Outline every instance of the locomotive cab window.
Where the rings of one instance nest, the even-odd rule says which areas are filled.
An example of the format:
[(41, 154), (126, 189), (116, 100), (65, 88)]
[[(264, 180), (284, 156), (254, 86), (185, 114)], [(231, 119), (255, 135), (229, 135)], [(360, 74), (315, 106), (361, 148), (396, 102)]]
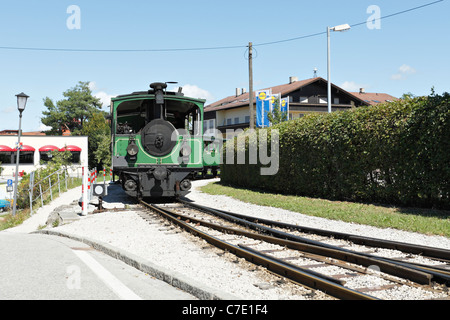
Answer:
[(116, 134), (136, 134), (145, 125), (145, 121), (146, 115), (141, 108), (142, 100), (123, 101), (117, 108), (116, 127)]
[(176, 129), (183, 129), (187, 131), (192, 136), (197, 136), (201, 135), (200, 127), (201, 119), (200, 109), (196, 105), (192, 103), (175, 101), (168, 100), (166, 109), (167, 121), (173, 124)]
[(120, 134), (131, 135), (139, 133), (147, 124), (156, 119), (159, 119), (170, 122), (176, 129), (183, 129), (188, 131), (190, 135), (200, 136), (201, 132), (199, 126), (201, 122), (201, 114), (200, 110), (196, 104), (189, 102), (165, 99), (164, 105), (160, 105), (156, 104), (154, 99), (145, 99), (143, 100), (138, 100), (124, 101), (117, 107), (116, 134)]

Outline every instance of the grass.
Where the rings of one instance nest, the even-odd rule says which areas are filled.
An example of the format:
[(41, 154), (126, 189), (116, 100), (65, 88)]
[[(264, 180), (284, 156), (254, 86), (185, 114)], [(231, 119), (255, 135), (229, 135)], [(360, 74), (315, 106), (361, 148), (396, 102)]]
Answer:
[(219, 182), (214, 182), (202, 187), (201, 190), (206, 193), (213, 195), (225, 195), (248, 203), (279, 208), (301, 213), (307, 215), (348, 222), (373, 226), (383, 228), (391, 228), (408, 231), (416, 232), (429, 235), (439, 235), (450, 237), (450, 211), (429, 209), (409, 208), (404, 208), (374, 204), (368, 204), (340, 201), (333, 201), (321, 199), (288, 195), (274, 194), (240, 188), (224, 185)]
[(25, 209), (17, 211), (15, 216), (12, 215), (12, 213), (6, 214), (1, 216), (0, 219), (0, 231), (3, 230), (14, 227), (21, 224), (22, 223), (30, 216), (30, 212), (29, 209)]
[[(30, 217), (30, 208), (17, 208), (16, 215), (14, 216), (10, 213), (0, 216), (0, 231), (17, 226), (21, 224)], [(61, 183), (60, 187), (61, 193), (65, 192), (73, 188), (77, 187), (81, 185), (81, 178), (68, 179), (67, 190), (64, 183)], [(39, 199), (33, 202), (33, 213), (36, 213), (36, 211), (41, 205), (41, 200)], [(52, 188), (53, 195), (53, 199), (59, 197), (58, 186), (55, 184)], [(45, 205), (51, 202), (50, 192), (47, 192), (44, 196), (44, 205)]]

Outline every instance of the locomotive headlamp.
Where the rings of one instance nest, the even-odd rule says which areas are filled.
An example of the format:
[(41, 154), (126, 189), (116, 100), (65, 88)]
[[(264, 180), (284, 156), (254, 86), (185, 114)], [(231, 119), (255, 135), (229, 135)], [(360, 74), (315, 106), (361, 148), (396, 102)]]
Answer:
[(185, 145), (181, 147), (180, 152), (181, 156), (186, 157), (190, 155), (191, 153), (191, 148), (189, 146)]
[(181, 163), (187, 164), (189, 161), (189, 157), (191, 153), (191, 149), (187, 144), (183, 143), (181, 146), (180, 150), (180, 154), (179, 161), (181, 161)]
[(136, 156), (136, 154), (137, 154), (139, 150), (138, 146), (134, 143), (130, 143), (127, 148), (127, 153), (128, 155), (134, 157), (132, 156)]

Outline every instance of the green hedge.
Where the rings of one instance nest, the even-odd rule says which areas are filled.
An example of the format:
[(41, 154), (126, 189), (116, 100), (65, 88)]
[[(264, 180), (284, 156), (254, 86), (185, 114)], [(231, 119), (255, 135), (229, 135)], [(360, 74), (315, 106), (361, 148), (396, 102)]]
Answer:
[[(274, 175), (260, 175), (261, 165), (249, 165), (248, 150), (255, 142), (259, 132), (245, 131), (246, 164), (231, 164), (224, 161), (221, 170), (221, 179), (225, 183), (286, 194), (293, 194), (337, 200), (362, 201), (411, 206), (432, 207), (450, 209), (450, 94), (437, 95), (433, 92), (429, 97), (408, 98), (394, 102), (329, 114), (314, 114), (292, 121), (285, 122), (273, 127), (279, 131), (279, 171)], [(237, 146), (236, 139), (224, 145), (224, 154), (231, 143), (235, 143), (235, 153), (244, 146)]]

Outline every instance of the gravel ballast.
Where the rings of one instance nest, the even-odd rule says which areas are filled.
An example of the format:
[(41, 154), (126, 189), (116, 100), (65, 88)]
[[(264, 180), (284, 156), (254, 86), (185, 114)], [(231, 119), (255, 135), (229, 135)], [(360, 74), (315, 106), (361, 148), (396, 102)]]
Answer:
[[(331, 299), (320, 293), (314, 293), (309, 289), (295, 286), (275, 275), (269, 275), (260, 268), (213, 247), (203, 241), (175, 228), (156, 223), (150, 223), (139, 216), (138, 210), (110, 211), (86, 216), (77, 221), (51, 229), (52, 230), (98, 241), (140, 257), (166, 270), (175, 272), (215, 290), (221, 291), (226, 296), (238, 299), (266, 300), (291, 299), (303, 300), (316, 299)], [(397, 241), (406, 242), (435, 247), (450, 249), (450, 238), (426, 235), (390, 229), (383, 229), (308, 216), (286, 210), (249, 204), (224, 196), (213, 196), (200, 192), (198, 187), (211, 182), (211, 180), (200, 180), (193, 182), (193, 191), (186, 197), (198, 204), (233, 212), (236, 212), (289, 223)], [(124, 207), (123, 199), (104, 201), (105, 208)], [(390, 299), (402, 299), (403, 293), (399, 292), (398, 298), (392, 293)], [(415, 299), (427, 299), (419, 291)]]

